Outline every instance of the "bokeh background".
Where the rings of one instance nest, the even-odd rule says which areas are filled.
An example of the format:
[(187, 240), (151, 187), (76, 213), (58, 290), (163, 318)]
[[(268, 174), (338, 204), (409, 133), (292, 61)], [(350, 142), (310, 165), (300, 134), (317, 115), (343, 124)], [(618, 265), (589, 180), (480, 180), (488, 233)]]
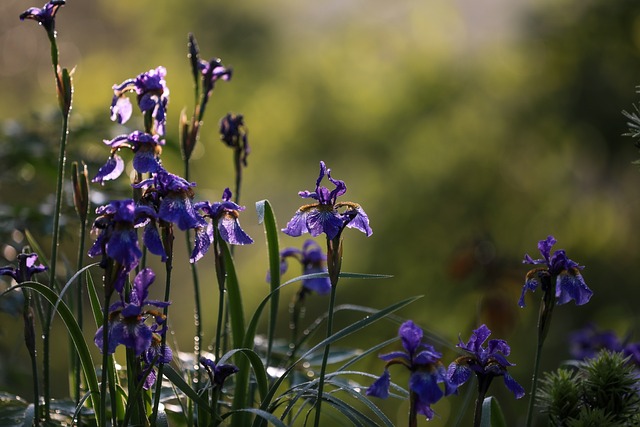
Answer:
[[(556, 311), (541, 368), (554, 369), (568, 356), (567, 335), (589, 321), (640, 340), (637, 315), (640, 241), (632, 234), (640, 226), (639, 171), (631, 162), (638, 156), (621, 111), (633, 111), (640, 68), (640, 9), (634, 0), (604, 2), (595, 0), (511, 1), (435, 0), (221, 1), (69, 0), (56, 18), (61, 64), (76, 71), (68, 162), (86, 160), (92, 177), (109, 154), (102, 141), (136, 127), (135, 120), (128, 129), (108, 121), (112, 85), (162, 64), (168, 69), (167, 82), (171, 92), (164, 164), (172, 173), (183, 174), (177, 135), (179, 111), (193, 109), (193, 86), (186, 45), (189, 31), (196, 35), (203, 59), (217, 56), (234, 69), (233, 80), (216, 85), (190, 172), (200, 200), (218, 200), (224, 188), (233, 186), (232, 153), (218, 141), (217, 120), (229, 111), (245, 115), (252, 149), (245, 172), (241, 203), (247, 206), (240, 222), (257, 243), (235, 251), (248, 314), (266, 293), (266, 246), (253, 204), (268, 198), (282, 228), (300, 204), (297, 191), (313, 188), (321, 159), (349, 186), (345, 199), (359, 202), (368, 213), (374, 233), (370, 238), (350, 229), (345, 235), (343, 271), (392, 274), (392, 279), (376, 281), (343, 280), (337, 301), (379, 308), (416, 294), (424, 297), (399, 313), (451, 343), (441, 348), (450, 360), (459, 333), (464, 339), (483, 322), (512, 345), (513, 376), (529, 390), (539, 295), (527, 299), (527, 309), (516, 307), (527, 266), (520, 264), (525, 251), (537, 258), (536, 242), (553, 233), (571, 258), (586, 266), (583, 273), (595, 296), (587, 306), (565, 305)], [(33, 22), (20, 22), (17, 15), (34, 4), (25, 0), (3, 0), (0, 4), (0, 213), (2, 265), (11, 263), (24, 244), (25, 227), (41, 237), (47, 249), (59, 128), (47, 37)], [(20, 318), (0, 313), (0, 389), (28, 396), (29, 367), (22, 343)], [(188, 351), (192, 341), (193, 296), (183, 238), (178, 237), (171, 322), (176, 344)], [(198, 265), (205, 288), (205, 341), (211, 341), (217, 299), (210, 258)], [(74, 264), (78, 224), (70, 204), (65, 207), (64, 246), (70, 266)], [(396, 334), (397, 324), (383, 322), (357, 337), (356, 344), (364, 348)], [(525, 413), (526, 399), (517, 403), (496, 384), (493, 388), (513, 426)], [(94, 204), (128, 193), (127, 183), (122, 181), (92, 187)], [(429, 425), (445, 425), (462, 400), (454, 397), (434, 406), (440, 417)], [(400, 425), (406, 418), (406, 403), (392, 401), (382, 404)], [(65, 345), (59, 345), (60, 373), (56, 396), (65, 396)], [(328, 298), (312, 298), (306, 318), (311, 321), (325, 309)], [(287, 302), (295, 290), (283, 294), (281, 332), (286, 335)], [(383, 363), (372, 356), (363, 369), (381, 374)], [(281, 235), (281, 246), (301, 245), (303, 240)], [(359, 317), (345, 313), (336, 319), (342, 326)], [(406, 381), (399, 371), (393, 380)]]

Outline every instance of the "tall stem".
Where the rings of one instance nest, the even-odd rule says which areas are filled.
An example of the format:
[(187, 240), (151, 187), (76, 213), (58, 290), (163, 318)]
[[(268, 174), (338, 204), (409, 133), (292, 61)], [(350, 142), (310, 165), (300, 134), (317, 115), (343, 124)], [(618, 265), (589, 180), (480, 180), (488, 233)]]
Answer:
[[(74, 400), (77, 406), (81, 396), (81, 370), (79, 357), (77, 353), (74, 353), (72, 366), (74, 367), (73, 378), (74, 387), (73, 394)], [(81, 331), (83, 327), (83, 275), (79, 275), (78, 280), (76, 299), (77, 313), (76, 313), (78, 325)], [(84, 259), (84, 244), (86, 233), (86, 219), (81, 221), (81, 226), (80, 230), (78, 255), (77, 264), (77, 271), (79, 271), (82, 267)]]
[[(201, 381), (201, 372), (199, 360), (200, 360), (202, 352), (202, 345), (203, 339), (201, 314), (202, 312), (199, 281), (196, 262), (190, 263), (190, 267), (194, 289), (194, 325), (196, 330), (193, 345), (195, 357), (194, 367), (196, 375), (194, 381), (198, 388)], [(189, 181), (189, 175), (190, 171), (189, 158), (184, 158), (184, 176), (185, 180)], [(185, 232), (186, 238), (186, 245), (188, 254), (192, 253), (191, 236), (190, 229)]]
[(23, 309), (24, 331), (25, 344), (27, 348), (31, 361), (33, 391), (34, 395), (33, 401), (35, 414), (34, 421), (34, 425), (37, 427), (40, 425), (40, 419), (41, 415), (40, 410), (40, 398), (38, 378), (38, 369), (36, 356), (35, 335), (35, 329), (34, 314), (31, 305), (31, 296), (29, 291), (22, 287), (22, 289), (24, 300)]
[[(170, 301), (171, 279), (172, 275), (173, 247), (173, 242), (174, 238), (172, 225), (168, 223), (167, 227), (163, 227), (163, 242), (167, 255), (167, 259), (165, 263), (166, 273), (165, 291), (164, 300), (166, 302)], [(155, 392), (153, 409), (150, 421), (152, 426), (155, 426), (157, 418), (162, 386), (162, 382), (164, 363), (160, 362), (157, 368), (156, 387)], [(166, 331), (162, 334), (161, 345), (161, 351), (163, 352), (166, 345), (166, 339), (167, 333)], [(162, 313), (167, 320), (168, 312), (168, 306), (165, 306)]]
[[(59, 153), (57, 181), (56, 182), (56, 190), (55, 205), (53, 217), (53, 231), (49, 280), (49, 286), (54, 287), (56, 276), (56, 271), (57, 255), (59, 243), (61, 208), (66, 157), (66, 146), (68, 134), (68, 114), (63, 114), (63, 121)], [(45, 331), (43, 341), (43, 389), (45, 418), (49, 420), (50, 400), (50, 329), (51, 325), (49, 320), (45, 320)], [(47, 310), (46, 319), (50, 319), (51, 310), (50, 306)]]
[(410, 390), (410, 408), (408, 424), (409, 427), (417, 427), (417, 407), (416, 409), (417, 398), (416, 394), (414, 391)]
[[(332, 335), (333, 325), (333, 318), (335, 306), (336, 292), (341, 266), (342, 258), (342, 242), (340, 233), (333, 239), (327, 238), (327, 264), (331, 285), (330, 300), (327, 321), (327, 333), (326, 337), (328, 338)], [(330, 344), (327, 344), (324, 350), (319, 379), (317, 400), (314, 426), (319, 427), (320, 425), (322, 399), (326, 369), (330, 352)]]
[[(59, 242), (59, 229), (66, 156), (66, 146), (68, 134), (68, 123), (70, 108), (70, 100), (65, 99), (65, 90), (61, 76), (58, 71), (59, 66), (58, 59), (58, 50), (55, 30), (52, 29), (47, 33), (50, 41), (51, 59), (59, 102), (62, 114), (62, 128), (58, 162), (55, 204), (53, 219), (52, 240), (49, 281), (49, 286), (53, 288), (55, 283), (56, 273), (57, 253)], [(50, 320), (44, 320), (43, 347), (43, 391), (45, 419), (49, 421), (50, 400)], [(47, 315), (45, 319), (50, 319), (50, 313), (51, 309), (49, 306), (46, 311)], [(68, 100), (69, 108), (64, 108)]]
[(530, 395), (529, 405), (528, 406), (526, 426), (531, 427), (533, 419), (533, 415), (537, 388), (538, 378), (541, 356), (545, 338), (548, 332), (555, 302), (555, 291), (549, 286), (551, 282), (555, 282), (555, 277), (553, 281), (546, 278), (549, 282), (543, 284), (544, 293), (540, 309), (538, 324), (537, 346), (536, 350)]

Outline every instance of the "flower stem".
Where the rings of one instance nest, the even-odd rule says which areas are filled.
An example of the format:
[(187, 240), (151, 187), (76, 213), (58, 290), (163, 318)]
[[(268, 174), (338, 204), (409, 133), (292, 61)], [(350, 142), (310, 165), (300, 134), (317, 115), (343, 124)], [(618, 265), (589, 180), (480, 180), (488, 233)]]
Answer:
[[(193, 347), (195, 356), (195, 360), (194, 367), (196, 375), (194, 382), (198, 388), (201, 381), (201, 372), (199, 360), (200, 360), (202, 352), (202, 344), (203, 338), (201, 312), (202, 314), (199, 280), (197, 266), (195, 262), (191, 262), (190, 265), (194, 290), (194, 325), (196, 330), (194, 338), (194, 343)], [(185, 233), (186, 239), (187, 253), (190, 254), (193, 249), (191, 245), (191, 233), (189, 229)], [(185, 157), (184, 162), (185, 179), (189, 182), (189, 174), (190, 170), (189, 159)]]
[[(109, 328), (108, 330), (109, 310), (111, 292), (107, 291), (105, 293), (105, 299), (103, 309), (102, 340), (103, 338), (102, 353), (102, 372), (101, 379), (100, 402), (100, 413), (101, 419), (99, 425), (104, 426), (106, 425), (106, 405), (108, 374), (107, 366), (109, 362), (108, 345), (108, 336)], [(112, 399), (116, 397), (113, 395)]]
[[(73, 361), (72, 365), (74, 369), (73, 376), (74, 389), (73, 394), (74, 401), (78, 406), (81, 396), (81, 367), (79, 357), (77, 354), (73, 354)], [(83, 277), (81, 274), (78, 279), (76, 299), (77, 311), (76, 315), (79, 328), (82, 330), (83, 326)], [(78, 271), (82, 268), (84, 257), (84, 251), (85, 249), (84, 242), (86, 234), (86, 219), (81, 221), (77, 266)], [(81, 424), (79, 420), (77, 424)], [(78, 413), (78, 418), (81, 416)]]
[[(167, 259), (165, 263), (166, 273), (165, 290), (164, 301), (167, 303), (170, 299), (173, 253), (173, 242), (174, 238), (172, 225), (170, 224), (163, 228), (163, 242), (167, 256)], [(158, 365), (157, 370), (156, 385), (153, 408), (150, 422), (152, 426), (156, 425), (161, 394), (164, 363), (161, 361)], [(167, 332), (166, 331), (162, 334), (161, 345), (161, 351), (163, 352), (166, 345), (166, 338)], [(163, 313), (166, 322), (168, 311), (168, 306), (164, 306)]]
[[(60, 102), (63, 122), (59, 152), (56, 187), (55, 205), (53, 217), (52, 240), (51, 258), (50, 263), (49, 285), (52, 289), (55, 283), (56, 273), (57, 253), (59, 242), (59, 228), (63, 188), (64, 174), (66, 155), (66, 145), (68, 134), (69, 109), (65, 110), (62, 106), (65, 102)], [(45, 419), (49, 421), (50, 401), (50, 324), (49, 320), (44, 320), (43, 347), (43, 390)], [(52, 30), (47, 32), (50, 42), (51, 59), (59, 101), (64, 95), (61, 78), (58, 72), (59, 65), (58, 60), (59, 56), (55, 30)], [(47, 308), (46, 319), (50, 319), (50, 315), (51, 307)]]
[[(330, 300), (327, 321), (327, 339), (332, 335), (333, 323), (333, 318), (335, 306), (336, 292), (341, 266), (342, 258), (342, 243), (340, 232), (334, 239), (327, 238), (327, 264), (331, 285)], [(326, 344), (324, 351), (319, 379), (315, 418), (315, 427), (320, 427), (322, 397), (323, 393), (324, 381), (328, 359), (330, 352), (330, 344)]]
[(35, 339), (35, 328), (33, 310), (31, 306), (31, 296), (29, 291), (22, 287), (22, 289), (24, 300), (23, 308), (24, 330), (25, 345), (26, 345), (31, 361), (32, 376), (34, 397), (33, 400), (35, 417), (34, 418), (34, 425), (37, 427), (40, 425), (40, 420), (41, 416), (39, 403), (40, 399), (38, 376), (38, 369), (36, 356)]
[(410, 392), (410, 408), (408, 426), (411, 427), (417, 427), (417, 409), (416, 411), (417, 398), (415, 392), (411, 391)]
[(532, 380), (527, 416), (526, 426), (531, 427), (532, 423), (538, 379), (541, 356), (545, 338), (548, 332), (554, 306), (555, 306), (555, 294), (547, 282), (547, 286), (542, 288), (546, 290), (545, 291), (540, 309), (538, 324), (538, 332), (537, 343)]

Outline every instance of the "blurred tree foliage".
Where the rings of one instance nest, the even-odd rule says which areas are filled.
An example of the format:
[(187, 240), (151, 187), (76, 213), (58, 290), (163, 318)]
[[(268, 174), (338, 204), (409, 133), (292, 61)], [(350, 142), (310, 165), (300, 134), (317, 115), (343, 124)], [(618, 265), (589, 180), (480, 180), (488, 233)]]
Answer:
[[(377, 307), (408, 295), (422, 294), (426, 296), (404, 314), (454, 343), (458, 333), (465, 336), (482, 321), (512, 344), (517, 376), (528, 389), (537, 301), (529, 298), (526, 310), (515, 310), (525, 268), (519, 264), (524, 251), (536, 256), (536, 242), (553, 233), (571, 258), (587, 266), (583, 273), (595, 296), (587, 307), (566, 306), (557, 311), (542, 368), (554, 369), (567, 354), (565, 335), (589, 319), (620, 331), (639, 333), (636, 313), (639, 241), (632, 236), (640, 221), (640, 203), (635, 194), (640, 175), (630, 163), (635, 157), (621, 111), (632, 109), (640, 66), (640, 11), (635, 1), (560, 0), (542, 2), (520, 12), (516, 31), (503, 40), (474, 42), (470, 25), (451, 2), (361, 0), (320, 2), (273, 1), (205, 2), (191, 0), (168, 2), (108, 0), (85, 2), (71, 0), (57, 16), (62, 62), (68, 67), (77, 64), (70, 150), (89, 162), (92, 176), (108, 154), (100, 142), (125, 130), (106, 122), (112, 85), (161, 64), (167, 67), (171, 99), (165, 165), (177, 174), (182, 170), (177, 143), (177, 116), (182, 108), (192, 109), (192, 85), (186, 53), (187, 32), (195, 32), (203, 58), (218, 56), (234, 69), (234, 79), (217, 85), (192, 170), (199, 198), (214, 200), (233, 182), (231, 156), (218, 141), (216, 120), (228, 111), (244, 114), (253, 150), (245, 177), (243, 226), (257, 238), (262, 233), (252, 208), (255, 201), (269, 198), (283, 227), (298, 206), (297, 190), (313, 189), (319, 160), (325, 160), (336, 177), (348, 183), (346, 198), (363, 204), (375, 233), (370, 239), (346, 232), (344, 270), (394, 274), (390, 282), (343, 281), (339, 299)], [(15, 187), (47, 195), (47, 165), (38, 153), (56, 144), (55, 124), (40, 129), (26, 116), (55, 102), (45, 36), (16, 18), (30, 3), (11, 1), (2, 4), (3, 73), (0, 77), (3, 93), (0, 112), (6, 119), (0, 147), (3, 166), (1, 192), (2, 207), (15, 205)], [(237, 255), (246, 286), (256, 290), (254, 303), (265, 290), (266, 253), (259, 241), (253, 248), (241, 248)], [(173, 319), (174, 328), (190, 326), (189, 292), (175, 297), (174, 306), (186, 308), (184, 319)], [(25, 145), (9, 150), (16, 121), (23, 124)], [(21, 216), (27, 224), (43, 199), (17, 198), (34, 210)], [(362, 338), (364, 346), (396, 331), (391, 323), (387, 330)], [(518, 405), (502, 404), (511, 417), (524, 409)], [(24, 181), (24, 170), (31, 170), (36, 187)], [(187, 263), (176, 265), (177, 274), (187, 276)], [(302, 244), (283, 235), (281, 246)], [(444, 416), (449, 410), (443, 402), (438, 410)], [(3, 210), (3, 220), (18, 213)], [(376, 370), (380, 363), (371, 359), (369, 368)], [(323, 310), (324, 300), (308, 316)], [(180, 341), (188, 349), (189, 334)]]

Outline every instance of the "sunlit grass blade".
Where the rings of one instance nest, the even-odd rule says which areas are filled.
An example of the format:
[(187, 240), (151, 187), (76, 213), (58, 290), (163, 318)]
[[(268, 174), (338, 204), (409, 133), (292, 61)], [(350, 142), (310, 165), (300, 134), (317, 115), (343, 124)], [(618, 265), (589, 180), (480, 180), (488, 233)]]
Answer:
[(280, 427), (288, 427), (281, 420), (272, 414), (263, 410), (255, 408), (240, 408), (242, 409), (233, 410), (223, 415), (221, 419), (226, 419), (227, 417), (241, 413), (248, 413), (252, 414), (257, 415), (256, 420), (258, 416), (259, 417), (275, 426)]
[(206, 398), (199, 395), (182, 377), (182, 376), (169, 365), (165, 365), (163, 373), (166, 378), (173, 384), (183, 393), (189, 398), (195, 402), (200, 408), (203, 408), (212, 415), (215, 416), (215, 415)]
[(270, 278), (270, 290), (273, 295), (271, 302), (268, 331), (267, 334), (267, 345), (266, 366), (270, 365), (271, 352), (274, 339), (279, 303), (279, 293), (277, 290), (280, 284), (280, 252), (277, 226), (274, 214), (271, 206), (268, 200), (263, 200), (256, 203), (256, 208), (258, 215), (258, 222), (264, 224), (268, 254)]
[[(293, 363), (287, 369), (272, 385), (267, 395), (262, 401), (260, 409), (267, 410), (271, 404), (273, 397), (280, 386), (297, 364), (305, 359), (311, 354), (327, 345), (339, 340), (351, 334), (361, 330), (373, 323), (402, 308), (421, 298), (423, 296), (415, 296), (401, 301), (391, 305), (352, 324), (335, 333), (322, 341), (310, 349), (297, 360)], [(258, 425), (254, 420), (254, 426)]]
[(54, 310), (52, 311), (51, 316), (49, 320), (49, 325), (53, 322), (59, 303), (63, 301), (63, 297), (65, 293), (80, 275), (87, 271), (91, 268), (99, 265), (99, 263), (95, 263), (87, 265), (78, 271), (69, 279), (65, 285), (60, 291), (58, 295), (58, 298), (54, 305)]
[[(57, 310), (76, 348), (91, 395), (92, 403), (96, 412), (96, 419), (100, 420), (99, 386), (92, 359), (86, 342), (72, 312), (63, 301), (57, 306)], [(41, 295), (53, 305), (58, 301), (58, 297), (56, 293), (43, 284), (35, 282), (24, 282), (9, 289), (0, 295), (0, 297), (5, 293), (22, 287), (30, 289)], [(100, 422), (98, 421), (98, 426), (101, 427)]]

